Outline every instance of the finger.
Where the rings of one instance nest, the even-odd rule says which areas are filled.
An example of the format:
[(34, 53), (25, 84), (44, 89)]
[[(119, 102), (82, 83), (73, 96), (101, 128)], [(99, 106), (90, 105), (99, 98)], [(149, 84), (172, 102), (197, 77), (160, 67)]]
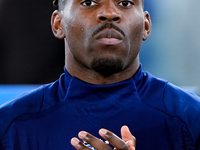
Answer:
[(105, 129), (100, 129), (99, 134), (105, 139), (111, 143), (115, 148), (115, 149), (124, 150), (129, 150), (128, 146), (125, 142), (125, 141), (120, 138), (116, 135), (110, 131)]
[(81, 133), (80, 131), (78, 135), (79, 137), (80, 138), (88, 144), (90, 144), (93, 148), (101, 150), (101, 149), (108, 150), (112, 150), (112, 148), (101, 140), (94, 136), (84, 131), (81, 131)]
[(72, 138), (71, 141), (72, 147), (73, 145), (75, 149), (76, 148), (78, 150), (91, 150), (91, 149), (83, 144), (80, 140), (76, 138)]
[(132, 141), (130, 140), (126, 142), (128, 146), (129, 150), (135, 150), (135, 146), (134, 146)]
[(136, 139), (131, 133), (128, 127), (127, 126), (123, 126), (121, 129), (121, 134), (122, 138), (125, 142), (130, 141), (132, 141), (133, 146), (135, 147), (136, 145)]

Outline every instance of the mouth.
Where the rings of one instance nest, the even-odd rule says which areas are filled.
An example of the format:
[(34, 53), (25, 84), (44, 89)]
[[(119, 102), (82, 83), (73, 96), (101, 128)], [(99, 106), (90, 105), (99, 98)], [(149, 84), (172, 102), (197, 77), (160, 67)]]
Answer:
[(103, 44), (110, 45), (114, 45), (119, 43), (123, 40), (121, 40), (114, 38), (102, 38), (97, 41)]
[(106, 29), (98, 33), (95, 37), (96, 40), (101, 43), (107, 45), (114, 45), (119, 43), (122, 42), (123, 38), (124, 40), (124, 37), (121, 33), (114, 29)]

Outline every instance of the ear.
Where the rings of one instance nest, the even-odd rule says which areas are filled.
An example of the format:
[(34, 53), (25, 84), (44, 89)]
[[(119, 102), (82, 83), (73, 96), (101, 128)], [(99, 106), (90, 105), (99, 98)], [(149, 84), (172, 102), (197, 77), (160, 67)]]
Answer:
[(62, 15), (60, 11), (57, 10), (53, 12), (51, 19), (51, 23), (52, 29), (54, 36), (58, 38), (58, 39), (62, 39), (66, 37), (65, 36), (63, 28), (62, 19)]
[(150, 15), (146, 10), (144, 13), (144, 30), (143, 41), (144, 41), (150, 36), (151, 30), (151, 24), (152, 26), (151, 22)]

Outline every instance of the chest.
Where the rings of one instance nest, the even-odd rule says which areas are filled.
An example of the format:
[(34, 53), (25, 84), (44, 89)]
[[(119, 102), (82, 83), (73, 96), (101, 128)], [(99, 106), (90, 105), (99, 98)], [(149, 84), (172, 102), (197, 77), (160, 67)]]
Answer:
[(181, 150), (184, 142), (184, 133), (185, 127), (179, 119), (175, 117), (171, 117), (154, 108), (150, 107), (135, 97), (133, 99), (127, 98), (129, 99), (124, 99), (124, 103), (119, 99), (111, 101), (104, 101), (103, 105), (100, 105), (100, 102), (88, 103), (83, 103), (78, 101), (70, 103), (65, 103), (50, 110), (36, 114), (25, 114), (14, 120), (10, 127), (6, 132), (2, 141), (2, 146), (9, 150), (17, 149), (26, 150), (26, 149), (33, 150), (37, 149), (38, 150), (56, 150), (65, 150), (74, 149), (70, 143), (71, 137), (77, 137), (79, 131), (85, 130), (98, 137), (101, 138), (98, 134), (98, 130), (101, 128), (105, 128), (110, 130), (120, 136), (120, 129), (122, 125), (128, 125), (132, 133), (137, 139), (137, 150), (144, 150), (148, 148), (153, 149), (160, 149), (164, 150), (163, 146), (167, 149)]

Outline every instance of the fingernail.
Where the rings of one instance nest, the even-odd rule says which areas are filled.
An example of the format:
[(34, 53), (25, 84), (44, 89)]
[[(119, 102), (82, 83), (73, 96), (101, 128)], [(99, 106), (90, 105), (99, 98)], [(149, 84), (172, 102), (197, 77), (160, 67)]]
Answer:
[(128, 126), (124, 125), (123, 128), (129, 129)]
[(81, 139), (86, 137), (87, 133), (88, 132), (82, 131), (81, 132), (80, 131), (78, 135)]
[(127, 143), (125, 144), (129, 144), (133, 145), (133, 142), (130, 140), (129, 140), (125, 142)]
[(78, 145), (79, 144), (79, 140), (76, 138), (72, 138), (71, 140), (71, 144), (74, 145)]
[(128, 127), (128, 126), (125, 125), (121, 127), (123, 128), (121, 129), (125, 130), (130, 131)]
[(108, 132), (107, 131), (106, 129), (100, 129), (99, 133), (101, 134), (105, 134), (104, 135)]

